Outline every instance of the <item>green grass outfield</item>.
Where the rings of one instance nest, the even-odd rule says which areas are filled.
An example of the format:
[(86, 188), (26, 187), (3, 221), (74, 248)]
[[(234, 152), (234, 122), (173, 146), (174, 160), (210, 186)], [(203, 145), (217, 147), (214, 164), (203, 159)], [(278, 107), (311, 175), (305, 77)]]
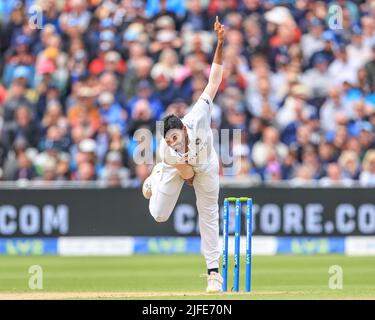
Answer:
[[(203, 257), (198, 255), (141, 255), (126, 257), (72, 257), (36, 256), (22, 257), (0, 256), (0, 299), (157, 299), (375, 299), (375, 257), (351, 257), (339, 255), (290, 256), (257, 256), (253, 257), (252, 293), (209, 295), (205, 294), (206, 279), (199, 276), (205, 273)], [(43, 269), (43, 290), (30, 290), (28, 286), (30, 274), (28, 272), (30, 265), (40, 265)], [(331, 265), (340, 265), (343, 270), (343, 290), (328, 289), (329, 275), (328, 270)], [(244, 259), (242, 256), (240, 289), (244, 290)], [(233, 285), (233, 272), (229, 273), (229, 285)]]

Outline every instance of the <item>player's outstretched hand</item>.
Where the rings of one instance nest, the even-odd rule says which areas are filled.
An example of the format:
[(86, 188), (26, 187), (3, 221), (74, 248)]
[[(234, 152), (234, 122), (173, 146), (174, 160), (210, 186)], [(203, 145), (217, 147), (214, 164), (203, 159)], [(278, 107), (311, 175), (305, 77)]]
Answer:
[(220, 23), (218, 16), (216, 16), (216, 20), (214, 26), (214, 31), (215, 31), (217, 35), (218, 41), (224, 41), (225, 30), (224, 25)]

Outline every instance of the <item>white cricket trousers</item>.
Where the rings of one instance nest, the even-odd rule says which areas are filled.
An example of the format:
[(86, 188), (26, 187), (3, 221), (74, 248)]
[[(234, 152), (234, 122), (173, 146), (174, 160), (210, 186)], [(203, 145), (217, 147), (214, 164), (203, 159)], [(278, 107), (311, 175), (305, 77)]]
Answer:
[[(199, 218), (199, 227), (201, 238), (201, 251), (205, 258), (208, 269), (219, 268), (220, 251), (219, 244), (219, 208), (218, 204), (219, 190), (219, 166), (216, 155), (214, 160), (210, 162), (204, 172), (199, 172), (195, 174), (193, 185), (196, 197), (196, 202)], [(157, 222), (164, 222), (168, 220), (175, 206), (181, 191), (184, 181), (179, 175), (178, 171), (173, 167), (162, 162), (158, 163), (152, 178), (152, 195), (149, 202), (149, 209), (151, 214)]]

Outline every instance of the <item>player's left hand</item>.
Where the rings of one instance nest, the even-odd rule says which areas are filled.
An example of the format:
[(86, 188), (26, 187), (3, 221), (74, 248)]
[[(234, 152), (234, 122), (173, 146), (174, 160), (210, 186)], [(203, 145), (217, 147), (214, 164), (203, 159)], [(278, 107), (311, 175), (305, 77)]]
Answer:
[(216, 32), (217, 36), (219, 42), (223, 42), (224, 40), (225, 30), (224, 25), (220, 23), (218, 16), (216, 16), (216, 18), (214, 26), (214, 31)]

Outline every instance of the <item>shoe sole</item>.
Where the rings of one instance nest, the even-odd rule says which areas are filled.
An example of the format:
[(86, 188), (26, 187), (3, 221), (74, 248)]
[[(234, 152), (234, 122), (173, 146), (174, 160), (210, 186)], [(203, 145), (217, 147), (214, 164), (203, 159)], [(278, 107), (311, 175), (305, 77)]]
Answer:
[(214, 290), (206, 290), (207, 293), (211, 294), (218, 293), (222, 293), (222, 291)]
[[(147, 188), (147, 186), (146, 185), (150, 183), (145, 181), (142, 187), (142, 192), (145, 199), (149, 200), (151, 198), (152, 194), (151, 188)], [(149, 176), (146, 180), (150, 178)]]

